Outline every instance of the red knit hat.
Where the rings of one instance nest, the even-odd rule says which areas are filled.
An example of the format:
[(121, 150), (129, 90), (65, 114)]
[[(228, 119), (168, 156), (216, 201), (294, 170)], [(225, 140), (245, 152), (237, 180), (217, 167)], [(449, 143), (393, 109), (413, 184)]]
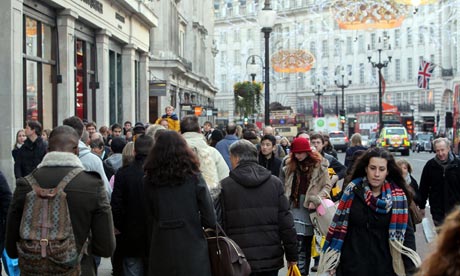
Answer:
[(312, 150), (310, 146), (310, 142), (305, 138), (303, 138), (299, 137), (294, 139), (291, 145), (291, 152), (296, 153), (307, 152), (311, 152)]

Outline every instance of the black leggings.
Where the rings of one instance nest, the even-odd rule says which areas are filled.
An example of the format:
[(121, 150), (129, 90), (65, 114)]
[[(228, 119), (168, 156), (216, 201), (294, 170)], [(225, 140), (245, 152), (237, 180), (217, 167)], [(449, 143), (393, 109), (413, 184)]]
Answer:
[(310, 274), (309, 273), (311, 257), (311, 247), (313, 236), (307, 236), (297, 235), (298, 247), (298, 267), (302, 276)]

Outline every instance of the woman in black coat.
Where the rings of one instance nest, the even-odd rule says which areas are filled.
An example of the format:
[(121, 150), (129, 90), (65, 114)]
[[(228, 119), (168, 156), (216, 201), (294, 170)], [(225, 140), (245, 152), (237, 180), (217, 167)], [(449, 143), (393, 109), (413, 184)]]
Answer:
[(149, 261), (149, 275), (200, 276), (211, 276), (210, 265), (207, 244), (202, 228), (215, 228), (216, 218), (211, 198), (206, 184), (199, 171), (199, 161), (180, 134), (174, 131), (168, 131), (160, 134), (148, 157), (144, 167), (145, 171), (144, 190), (147, 201), (147, 212), (151, 234)]

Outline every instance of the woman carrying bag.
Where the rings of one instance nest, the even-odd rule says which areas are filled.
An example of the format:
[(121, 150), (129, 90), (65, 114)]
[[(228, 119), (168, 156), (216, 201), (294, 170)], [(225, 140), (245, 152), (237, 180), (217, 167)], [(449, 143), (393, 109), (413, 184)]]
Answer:
[(321, 203), (321, 198), (328, 198), (331, 188), (328, 172), (328, 161), (321, 156), (318, 152), (312, 150), (309, 142), (306, 138), (298, 137), (292, 142), (289, 157), (285, 160), (284, 165), (280, 173), (280, 178), (285, 186), (285, 194), (288, 198), (291, 205), (291, 209), (294, 219), (294, 223), (297, 234), (299, 259), (298, 260), (298, 266), (302, 275), (308, 275), (311, 257), (311, 246), (313, 235), (313, 226), (309, 214), (310, 212), (314, 212)]
[(357, 160), (349, 182), (345, 189), (330, 227), (319, 263), (318, 273), (328, 272), (333, 275), (375, 276), (410, 275), (414, 270), (414, 265), (419, 266), (421, 262), (420, 258), (415, 251), (415, 237), (409, 215), (406, 185), (401, 170), (397, 165), (392, 154), (383, 149), (373, 148), (368, 150)]

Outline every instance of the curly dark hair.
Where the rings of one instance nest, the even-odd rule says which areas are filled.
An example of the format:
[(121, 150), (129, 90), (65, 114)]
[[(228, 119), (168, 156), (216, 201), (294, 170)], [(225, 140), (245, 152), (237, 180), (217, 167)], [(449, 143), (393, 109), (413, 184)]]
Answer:
[(183, 137), (178, 132), (172, 131), (166, 131), (160, 133), (145, 162), (144, 169), (148, 182), (154, 185), (162, 186), (167, 185), (176, 185), (182, 183), (183, 180), (190, 176), (195, 176), (200, 173), (199, 166), (199, 161), (197, 156), (188, 145)]

